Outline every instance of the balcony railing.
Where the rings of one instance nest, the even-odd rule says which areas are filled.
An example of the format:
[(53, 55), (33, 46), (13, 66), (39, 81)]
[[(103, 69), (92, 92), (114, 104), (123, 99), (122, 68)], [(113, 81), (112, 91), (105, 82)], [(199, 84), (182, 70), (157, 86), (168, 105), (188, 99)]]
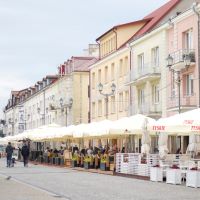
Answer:
[[(184, 108), (191, 107), (196, 107), (197, 105), (197, 96), (194, 94), (190, 95), (181, 96), (180, 101), (180, 106), (181, 108), (186, 107)], [(177, 108), (178, 110), (179, 104), (179, 100), (178, 96), (172, 96), (174, 97), (170, 97), (168, 100), (168, 104), (167, 104), (168, 109), (175, 109)]]
[(193, 63), (195, 63), (196, 62), (195, 57), (195, 50), (193, 49), (182, 49), (180, 50), (179, 50), (170, 54), (170, 55), (173, 59), (172, 67), (174, 68), (181, 69), (185, 67), (185, 62), (186, 56), (188, 59), (188, 57), (190, 58), (190, 62)]
[(160, 74), (161, 72), (160, 66), (158, 62), (158, 64), (154, 63), (148, 63), (144, 64), (144, 66), (135, 68), (134, 68), (131, 70), (130, 75), (127, 80), (127, 82), (130, 82), (135, 81), (141, 78), (146, 77), (147, 77)]
[(162, 111), (161, 104), (161, 103), (156, 104), (144, 103), (145, 104), (138, 105), (134, 105), (134, 104), (130, 106), (130, 112), (129, 110), (130, 115), (140, 114), (147, 115), (160, 115)]

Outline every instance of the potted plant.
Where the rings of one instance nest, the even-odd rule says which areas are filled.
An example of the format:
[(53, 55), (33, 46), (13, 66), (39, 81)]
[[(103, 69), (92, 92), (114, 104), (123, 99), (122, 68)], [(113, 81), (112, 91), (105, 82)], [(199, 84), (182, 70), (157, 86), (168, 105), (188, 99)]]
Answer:
[(73, 155), (72, 158), (71, 162), (71, 166), (72, 168), (77, 167), (77, 162), (78, 156), (77, 155)]
[(109, 156), (106, 154), (102, 156), (100, 162), (100, 169), (104, 171), (107, 170), (109, 170), (110, 163), (109, 160)]
[(106, 164), (107, 160), (106, 156), (102, 156), (100, 162), (100, 169), (104, 171), (106, 171)]
[(180, 168), (176, 165), (173, 165), (173, 166), (168, 169), (167, 168), (166, 175), (166, 183), (177, 184), (181, 184), (181, 172)]
[(150, 179), (151, 181), (162, 182), (163, 180), (163, 169), (159, 167), (161, 166), (158, 165), (156, 165), (150, 168)]
[(92, 161), (91, 157), (87, 156), (85, 156), (84, 161), (84, 168), (87, 169), (92, 168), (90, 167), (91, 165), (91, 161)]
[(200, 187), (200, 172), (197, 167), (194, 167), (187, 171), (186, 176), (186, 186), (191, 187), (196, 187), (194, 188)]

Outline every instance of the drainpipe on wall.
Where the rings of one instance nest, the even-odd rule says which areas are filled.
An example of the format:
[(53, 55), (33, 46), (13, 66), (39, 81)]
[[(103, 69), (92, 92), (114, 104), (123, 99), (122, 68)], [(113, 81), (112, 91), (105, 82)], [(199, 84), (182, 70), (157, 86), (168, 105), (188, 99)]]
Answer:
[[(129, 66), (130, 72), (129, 77), (130, 75), (130, 82), (131, 80), (131, 75), (132, 71), (131, 73), (132, 65), (132, 45), (131, 47), (130, 43), (128, 43), (127, 46), (129, 49), (130, 50), (129, 55)], [(132, 87), (130, 83), (129, 90), (129, 94), (130, 108), (129, 107), (130, 111), (130, 115), (134, 114), (132, 112), (132, 105), (133, 107), (132, 98)]]
[(100, 43), (97, 41), (96, 41), (99, 47), (99, 59), (101, 59), (101, 54), (100, 47)]
[(199, 87), (199, 98), (198, 107), (200, 107), (200, 14), (198, 10), (197, 9), (197, 5), (199, 5), (195, 2), (192, 6), (192, 9), (197, 16), (198, 18), (198, 23), (197, 21), (198, 25), (197, 33), (198, 35), (198, 56), (197, 54), (198, 58), (198, 73)]

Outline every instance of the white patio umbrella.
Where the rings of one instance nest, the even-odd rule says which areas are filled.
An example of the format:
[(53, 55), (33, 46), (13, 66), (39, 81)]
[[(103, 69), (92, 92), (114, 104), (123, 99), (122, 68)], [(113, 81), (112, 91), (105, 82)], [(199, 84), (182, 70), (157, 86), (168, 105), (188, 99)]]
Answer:
[(83, 138), (85, 130), (86, 132), (88, 125), (89, 124), (83, 124), (85, 123), (77, 125), (76, 125), (73, 131), (72, 132), (73, 138)]
[(109, 133), (110, 129), (113, 125), (113, 121), (108, 120), (104, 120), (102, 121), (96, 122), (92, 122), (91, 125), (87, 125), (89, 126), (85, 129), (84, 134), (85, 137), (95, 138), (100, 137), (109, 137)]
[(175, 133), (179, 133), (188, 134), (192, 132), (200, 133), (200, 109), (196, 109), (194, 110), (193, 110), (179, 114), (174, 115), (170, 117), (164, 118), (159, 119), (159, 120), (152, 124), (151, 125), (149, 128), (151, 131), (160, 132)]
[(189, 136), (189, 144), (187, 148), (187, 153), (192, 153), (196, 152), (197, 147), (196, 140), (196, 135), (192, 134)]
[(0, 145), (4, 145), (8, 144), (8, 140), (5, 138), (0, 138)]
[(143, 134), (142, 132), (142, 142), (141, 153), (144, 154), (149, 154), (150, 150), (150, 136), (148, 130), (147, 131), (148, 120), (146, 117), (144, 121), (143, 120), (142, 130)]
[(126, 134), (142, 134), (143, 132), (143, 126), (146, 119), (148, 119), (148, 123), (155, 123), (155, 120), (153, 119), (140, 114), (135, 115), (130, 117), (127, 117), (120, 119), (116, 121), (114, 121), (113, 125), (110, 130), (110, 134), (117, 134), (121, 135)]
[(159, 154), (161, 158), (163, 158), (167, 155), (169, 151), (168, 148), (168, 143), (167, 145), (168, 141), (168, 134), (165, 132), (163, 132), (159, 134), (159, 139), (158, 143), (159, 147)]

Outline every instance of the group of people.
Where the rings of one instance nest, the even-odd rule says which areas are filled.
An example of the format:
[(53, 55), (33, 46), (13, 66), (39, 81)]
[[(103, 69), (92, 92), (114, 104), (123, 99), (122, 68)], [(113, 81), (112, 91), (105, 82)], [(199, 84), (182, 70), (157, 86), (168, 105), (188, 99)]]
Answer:
[(60, 150), (56, 149), (58, 148), (52, 149), (51, 149), (48, 147), (47, 147), (44, 152), (44, 153), (48, 155), (48, 157), (53, 157), (53, 156), (57, 157), (59, 155), (63, 155), (64, 153), (65, 148), (64, 150), (63, 147), (60, 147)]
[[(14, 166), (15, 161), (16, 160), (12, 158), (14, 149), (15, 149), (11, 144), (11, 142), (8, 142), (8, 144), (6, 148), (7, 165), (7, 167), (11, 167)], [(30, 151), (28, 146), (25, 140), (23, 143), (23, 145), (21, 149), (19, 147), (19, 152), (20, 152), (23, 158), (24, 166), (24, 167), (28, 167), (28, 160)]]
[(90, 146), (89, 148), (82, 148), (80, 151), (79, 149), (76, 145), (73, 147), (71, 147), (72, 156), (74, 154), (82, 154), (83, 156), (88, 155), (88, 156), (93, 155), (101, 154), (103, 155), (105, 154), (114, 155), (119, 152), (117, 145), (116, 144), (114, 145), (110, 148), (109, 146), (105, 145), (104, 147), (100, 146), (98, 147), (94, 147)]

